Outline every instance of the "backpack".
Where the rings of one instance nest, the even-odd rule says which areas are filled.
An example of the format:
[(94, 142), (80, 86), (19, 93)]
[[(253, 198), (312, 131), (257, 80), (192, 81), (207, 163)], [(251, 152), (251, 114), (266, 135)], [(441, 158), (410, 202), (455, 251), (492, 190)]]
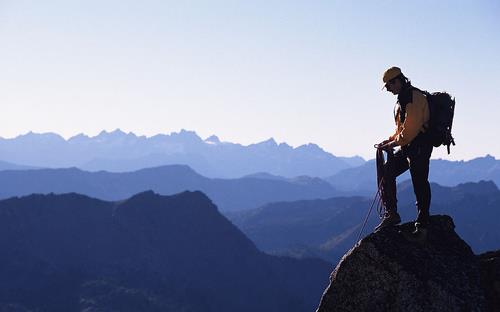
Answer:
[(445, 92), (438, 92), (430, 93), (424, 90), (423, 92), (427, 99), (429, 106), (429, 111), (430, 115), (429, 126), (426, 132), (430, 140), (434, 147), (438, 147), (442, 145), (447, 146), (447, 151), (450, 155), (450, 145), (455, 145), (454, 139), (451, 133), (455, 106), (455, 99), (451, 97), (451, 95)]

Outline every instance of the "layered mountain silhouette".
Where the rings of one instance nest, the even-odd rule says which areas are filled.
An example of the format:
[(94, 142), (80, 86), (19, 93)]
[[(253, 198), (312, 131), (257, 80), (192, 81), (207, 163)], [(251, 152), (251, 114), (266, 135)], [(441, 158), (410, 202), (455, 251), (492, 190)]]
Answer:
[(185, 192), (171, 196), (162, 196), (148, 191), (119, 202), (107, 202), (76, 194), (50, 195), (33, 195), (0, 201), (0, 311), (269, 311), (310, 311), (316, 306), (332, 266), (320, 260), (301, 260), (265, 255), (233, 225), (219, 213), (216, 206), (201, 192)]
[[(215, 135), (203, 140), (195, 132), (183, 130), (169, 134), (159, 134), (151, 137), (141, 136), (117, 130), (110, 132), (102, 131), (99, 135), (92, 137), (82, 134), (66, 139), (54, 133), (39, 134), (31, 132), (11, 139), (0, 138), (0, 160), (9, 163), (4, 165), (0, 162), (0, 170), (9, 169), (28, 169), (20, 166), (32, 168), (59, 168), (76, 167), (83, 170), (96, 171), (127, 172), (145, 168), (176, 164), (187, 165), (206, 177), (234, 178), (261, 173), (288, 178), (305, 175), (324, 178), (336, 188), (348, 194), (367, 194), (373, 190), (375, 165), (373, 160), (367, 162), (359, 156), (349, 157), (337, 157), (325, 151), (315, 144), (307, 144), (294, 148), (284, 142), (279, 144), (272, 138), (262, 142), (245, 146), (240, 144), (223, 142)], [(440, 159), (431, 161), (430, 180), (442, 185), (453, 186), (461, 183), (491, 180), (500, 184), (500, 161), (488, 155), (467, 161), (449, 161)], [(409, 178), (405, 174), (400, 181)]]
[(54, 133), (35, 134), (31, 132), (12, 139), (0, 139), (0, 159), (4, 161), (38, 167), (48, 167), (52, 168), (73, 167), (93, 171), (103, 170), (117, 172), (123, 172), (171, 164), (183, 164), (188, 165), (205, 176), (224, 178), (235, 178), (258, 172), (263, 172), (290, 177), (303, 175), (316, 176), (327, 176), (349, 167), (360, 165), (365, 161), (360, 157), (337, 157), (325, 151), (315, 144), (307, 144), (294, 148), (285, 143), (278, 143), (273, 139), (246, 146), (227, 142), (221, 142), (215, 135), (203, 140), (195, 132), (183, 130), (169, 135), (159, 134), (151, 137), (139, 136), (118, 129), (112, 132), (102, 131), (99, 135), (92, 137), (80, 134), (67, 140)]
[(354, 244), (359, 227), (367, 208), (370, 203), (369, 199), (361, 197), (342, 197), (329, 199), (303, 200), (292, 202), (281, 202), (268, 204), (256, 209), (232, 213), (227, 215), (233, 223), (239, 227), (261, 250), (274, 254), (284, 254), (300, 258), (319, 257), (334, 263)]
[[(331, 282), (324, 294), (316, 312), (352, 311), (357, 312), (368, 311), (372, 312), (401, 311), (498, 311), (498, 288), (494, 285), (499, 283), (498, 252), (475, 256), (467, 244), (455, 233), (453, 221), (449, 216), (431, 216), (428, 237), (425, 241), (414, 241), (409, 239), (413, 226), (409, 223), (394, 227), (384, 229), (365, 238), (347, 253), (331, 275)], [(490, 275), (486, 276), (487, 271)]]
[[(478, 182), (482, 180), (491, 180), (500, 186), (500, 161), (489, 155), (477, 158), (467, 161), (450, 161), (439, 159), (435, 160), (431, 160), (430, 168), (429, 181), (445, 186), (454, 186), (461, 183), (472, 182)], [(351, 194), (362, 195), (372, 194), (376, 190), (375, 161), (371, 160), (360, 166), (349, 168), (341, 171), (332, 176), (323, 178), (340, 191)], [(409, 171), (398, 177), (399, 182), (410, 178)]]
[(31, 169), (35, 169), (35, 167), (34, 167), (19, 165), (16, 164), (3, 161), (0, 161), (0, 171), (3, 170), (22, 170)]
[(202, 176), (187, 166), (183, 165), (171, 165), (125, 173), (95, 172), (87, 172), (76, 168), (60, 169), (16, 170), (0, 171), (0, 198), (27, 195), (34, 193), (60, 193), (74, 192), (106, 200), (120, 200), (146, 190), (152, 190), (164, 195), (169, 195), (188, 190), (193, 191), (197, 190), (202, 191), (210, 197), (222, 211), (237, 210), (253, 208), (275, 201), (292, 201), (300, 199), (325, 198), (335, 196), (337, 193), (330, 184), (318, 178), (300, 177), (282, 180), (263, 179), (250, 177), (235, 179), (212, 179)]
[[(336, 263), (346, 251), (354, 245), (371, 202), (370, 198), (356, 197), (342, 197), (338, 198), (272, 203), (256, 209), (228, 214), (229, 218), (261, 249), (269, 253), (290, 255), (298, 257), (318, 257)], [(457, 231), (472, 248), (477, 253), (500, 248), (500, 229), (497, 224), (500, 217), (500, 192), (494, 182), (462, 183), (455, 187), (445, 187), (431, 183), (432, 192), (431, 214), (445, 214), (453, 216)], [(404, 220), (414, 220), (416, 213), (414, 196), (411, 181), (406, 181), (398, 185), (399, 192), (398, 196), (399, 212)], [(374, 208), (363, 235), (370, 233), (378, 222), (377, 213)]]

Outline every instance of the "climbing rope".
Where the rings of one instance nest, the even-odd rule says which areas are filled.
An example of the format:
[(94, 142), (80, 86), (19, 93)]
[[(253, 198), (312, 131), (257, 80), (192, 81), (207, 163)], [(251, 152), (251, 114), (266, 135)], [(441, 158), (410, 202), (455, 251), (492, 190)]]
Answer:
[(376, 201), (377, 203), (377, 208), (379, 215), (380, 218), (383, 218), (384, 208), (384, 206), (382, 202), (381, 192), (383, 181), (383, 179), (381, 179), (378, 186), (377, 190), (367, 213), (365, 217), (364, 221), (360, 230), (357, 237), (356, 242), (358, 242), (360, 238), (368, 220), (374, 205)]
[[(377, 211), (380, 219), (383, 219), (386, 212), (386, 209), (382, 198), (384, 190), (383, 189), (384, 175), (382, 167), (385, 161), (383, 153), (378, 144), (373, 145), (377, 150), (376, 154), (377, 168), (377, 175), (378, 185), (377, 190), (371, 204), (365, 217), (364, 221), (356, 239), (356, 243), (358, 242), (363, 232), (368, 220), (374, 205), (377, 201)], [(388, 159), (389, 157), (389, 151), (388, 153)]]

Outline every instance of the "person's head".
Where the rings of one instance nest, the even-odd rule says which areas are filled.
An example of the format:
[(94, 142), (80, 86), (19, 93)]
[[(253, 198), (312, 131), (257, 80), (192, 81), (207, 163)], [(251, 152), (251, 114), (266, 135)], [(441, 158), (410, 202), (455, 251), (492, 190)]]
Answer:
[(398, 94), (405, 88), (410, 84), (410, 82), (407, 77), (404, 76), (400, 68), (396, 67), (391, 67), (384, 72), (383, 78), (384, 86), (388, 92), (390, 92), (394, 94)]

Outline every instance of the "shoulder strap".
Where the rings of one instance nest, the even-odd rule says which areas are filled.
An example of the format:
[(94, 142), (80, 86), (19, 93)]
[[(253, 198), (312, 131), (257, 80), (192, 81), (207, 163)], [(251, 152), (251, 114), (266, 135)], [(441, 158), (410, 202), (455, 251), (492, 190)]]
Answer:
[(406, 89), (401, 92), (398, 96), (399, 112), (399, 121), (404, 124), (406, 112), (406, 106), (412, 99), (412, 87), (409, 88), (411, 89), (406, 90)]
[(398, 107), (399, 103), (397, 102), (396, 102), (394, 107), (393, 110), (394, 120), (397, 121)]

